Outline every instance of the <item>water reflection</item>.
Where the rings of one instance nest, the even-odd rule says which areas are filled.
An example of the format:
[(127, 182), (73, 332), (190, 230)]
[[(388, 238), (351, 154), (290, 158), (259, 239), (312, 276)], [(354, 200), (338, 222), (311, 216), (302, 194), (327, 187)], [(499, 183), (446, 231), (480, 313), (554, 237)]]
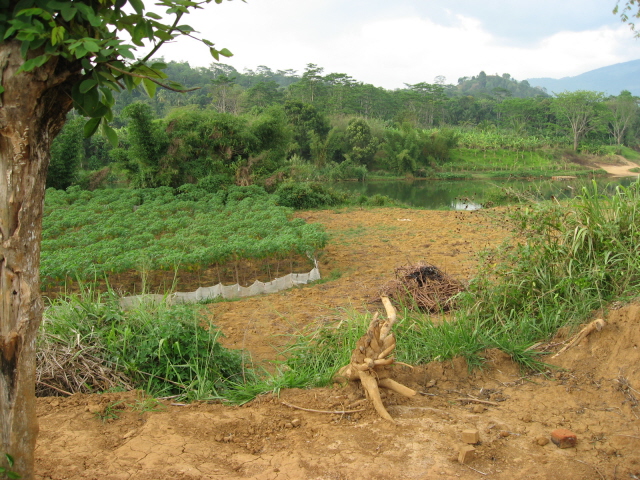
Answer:
[(474, 211), (483, 208), (483, 205), (475, 202), (463, 199), (457, 199), (450, 204), (450, 210), (457, 210)]
[[(505, 194), (533, 198), (538, 200), (555, 198), (560, 199), (570, 198), (580, 193), (584, 186), (590, 186), (592, 181), (588, 179), (578, 179), (569, 181), (535, 180), (534, 181), (514, 180), (503, 181), (497, 180), (475, 180), (441, 181), (420, 180), (408, 181), (403, 180), (356, 182), (341, 182), (330, 184), (334, 189), (361, 195), (385, 195), (412, 206), (435, 210), (476, 210), (484, 206), (499, 203), (504, 199)], [(596, 179), (599, 191), (612, 190), (618, 185), (627, 186), (636, 181), (635, 177), (608, 178)]]

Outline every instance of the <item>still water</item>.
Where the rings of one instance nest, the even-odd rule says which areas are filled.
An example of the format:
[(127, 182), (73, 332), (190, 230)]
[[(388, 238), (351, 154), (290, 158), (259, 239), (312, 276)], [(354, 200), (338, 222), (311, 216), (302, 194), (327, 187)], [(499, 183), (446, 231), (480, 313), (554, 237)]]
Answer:
[[(591, 186), (593, 181), (585, 178), (568, 181), (536, 180), (529, 181), (521, 180), (462, 180), (452, 181), (430, 180), (391, 180), (359, 182), (338, 182), (328, 185), (339, 191), (371, 196), (379, 194), (384, 195), (412, 206), (435, 210), (475, 210), (485, 205), (499, 202), (503, 199), (505, 191), (534, 197), (538, 199), (550, 199), (554, 196), (559, 199), (569, 198), (579, 194), (584, 186)], [(637, 177), (625, 177), (623, 178), (604, 178), (595, 180), (599, 190), (612, 189), (617, 185), (627, 186), (636, 181)]]

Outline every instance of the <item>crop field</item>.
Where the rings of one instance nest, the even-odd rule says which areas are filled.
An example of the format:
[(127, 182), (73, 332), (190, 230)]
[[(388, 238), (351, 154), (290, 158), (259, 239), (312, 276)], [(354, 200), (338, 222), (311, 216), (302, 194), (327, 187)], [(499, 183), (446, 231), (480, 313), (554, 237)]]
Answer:
[(309, 224), (293, 217), (293, 209), (277, 205), (275, 198), (262, 190), (249, 187), (233, 187), (224, 193), (186, 192), (166, 187), (156, 189), (83, 191), (73, 187), (65, 191), (49, 190), (46, 197), (43, 227), (41, 276), (45, 287), (73, 280), (84, 281), (129, 272), (141, 272), (182, 270), (197, 271), (212, 267), (225, 268), (237, 272), (240, 263), (250, 261), (255, 269), (267, 269), (275, 262), (287, 262), (300, 257), (312, 258), (317, 250), (324, 247), (327, 237), (321, 226)]

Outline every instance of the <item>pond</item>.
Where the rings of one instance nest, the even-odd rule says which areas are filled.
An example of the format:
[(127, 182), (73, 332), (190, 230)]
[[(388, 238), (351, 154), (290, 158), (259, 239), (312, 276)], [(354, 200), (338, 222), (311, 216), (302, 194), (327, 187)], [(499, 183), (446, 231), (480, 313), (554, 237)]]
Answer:
[[(593, 180), (585, 179), (578, 179), (566, 181), (552, 180), (506, 180), (492, 179), (490, 180), (456, 180), (452, 181), (436, 180), (380, 180), (361, 182), (336, 182), (327, 185), (337, 190), (370, 196), (384, 195), (412, 206), (434, 210), (476, 210), (485, 205), (495, 204), (505, 200), (505, 194), (509, 194), (512, 199), (519, 195), (549, 200), (553, 197), (560, 199), (572, 197), (580, 193), (583, 187), (591, 185)], [(612, 189), (617, 185), (627, 186), (636, 181), (636, 177), (625, 177), (623, 178), (600, 178), (595, 180), (599, 189)]]

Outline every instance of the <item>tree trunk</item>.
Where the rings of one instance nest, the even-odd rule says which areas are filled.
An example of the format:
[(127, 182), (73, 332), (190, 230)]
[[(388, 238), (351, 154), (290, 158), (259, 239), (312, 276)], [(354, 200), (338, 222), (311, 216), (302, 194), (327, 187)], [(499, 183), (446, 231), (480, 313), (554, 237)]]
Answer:
[[(41, 229), (46, 177), (51, 142), (62, 127), (67, 113), (72, 107), (70, 84), (79, 78), (79, 70), (73, 76), (67, 63), (55, 57), (32, 73), (15, 73), (24, 61), (20, 55), (20, 42), (11, 40), (0, 45), (0, 81), (5, 90), (0, 96), (0, 455), (9, 454), (15, 458), (14, 470), (27, 480), (33, 479), (34, 450), (38, 428), (35, 409), (35, 360), (36, 334), (41, 321), (43, 306), (40, 294), (39, 270)], [(36, 56), (39, 52), (32, 52), (29, 56)]]

